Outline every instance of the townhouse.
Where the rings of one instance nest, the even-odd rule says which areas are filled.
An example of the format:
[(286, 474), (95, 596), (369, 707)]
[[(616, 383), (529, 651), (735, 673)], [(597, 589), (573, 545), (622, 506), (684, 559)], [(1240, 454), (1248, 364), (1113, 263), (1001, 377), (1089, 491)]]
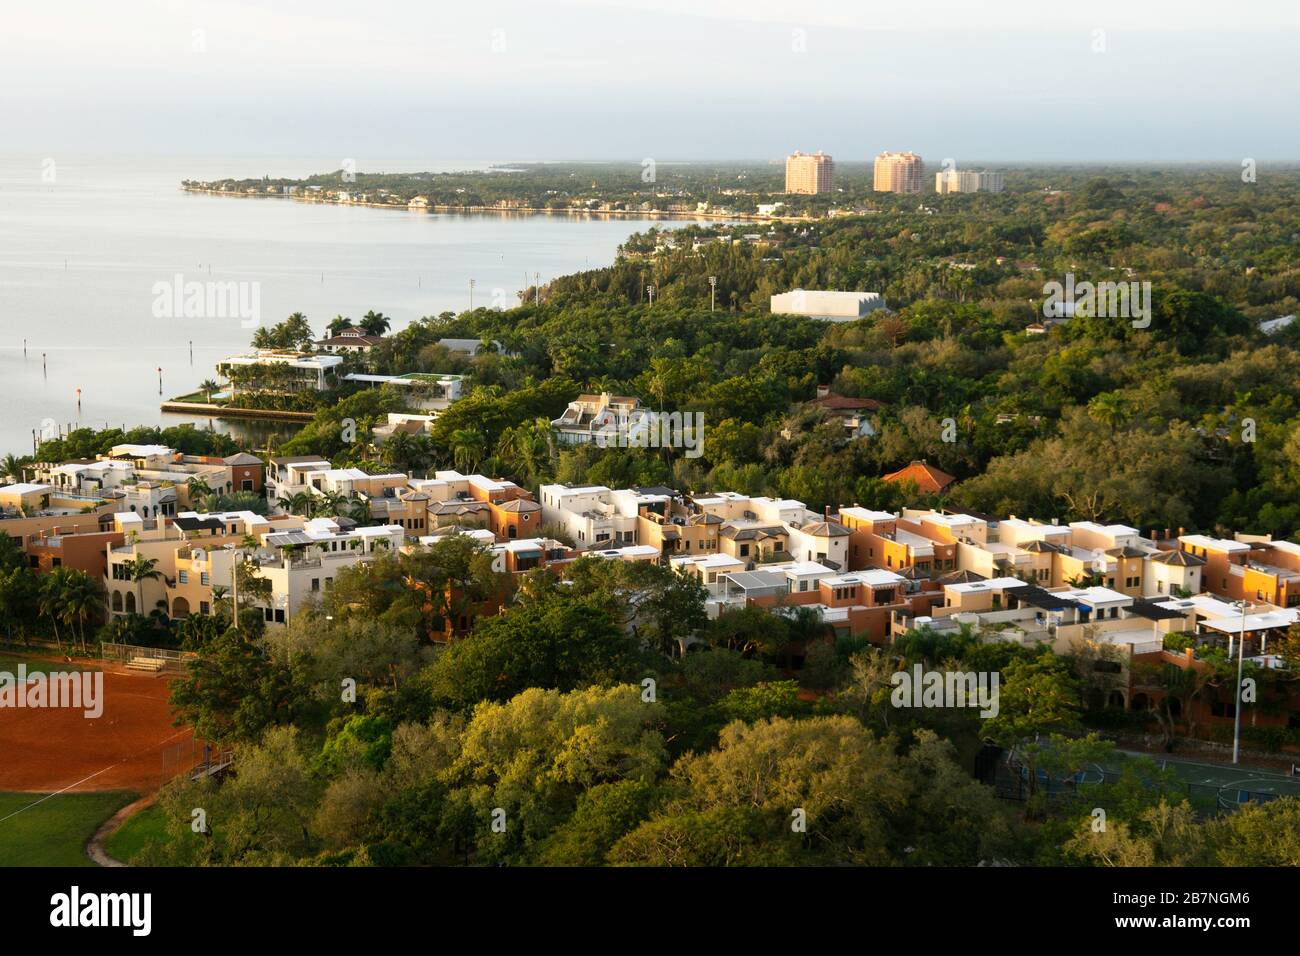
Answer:
[(107, 499), (114, 502), (115, 510), (138, 513), (145, 517), (170, 516), (197, 503), (192, 500), (197, 488), (216, 494), (240, 492), (261, 493), (263, 486), (263, 465), (261, 460), (245, 453), (225, 457), (186, 455), (164, 445), (120, 444), (93, 460), (76, 460), (60, 463), (39, 463), (33, 467), (36, 475), (66, 495), (79, 495), (91, 499)]

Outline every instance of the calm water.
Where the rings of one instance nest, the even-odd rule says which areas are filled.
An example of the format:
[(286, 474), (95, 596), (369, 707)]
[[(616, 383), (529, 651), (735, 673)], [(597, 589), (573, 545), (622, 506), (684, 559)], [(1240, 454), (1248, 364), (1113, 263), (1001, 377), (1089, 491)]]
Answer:
[[(336, 313), (356, 318), (373, 308), (393, 317), (395, 330), (422, 316), (467, 308), (473, 278), (475, 305), (490, 305), (494, 290), (502, 290), (509, 305), (535, 272), (547, 278), (609, 263), (625, 237), (648, 226), (642, 221), (547, 217), (459, 216), (188, 194), (178, 188), (182, 178), (304, 175), (340, 166), (338, 158), (252, 159), (209, 157), (91, 158), (33, 156), (0, 155), (0, 454), (31, 452), (32, 431), (46, 421), (95, 426), (177, 423), (193, 419), (159, 413), (160, 401), (192, 390), (213, 372), (214, 360), (246, 349), (252, 333), (239, 318), (156, 318), (154, 284), (172, 280), (259, 283), (262, 324), (275, 323), (294, 311), (303, 311), (319, 333)], [(484, 169), (488, 164), (409, 161), (358, 162), (359, 170)]]

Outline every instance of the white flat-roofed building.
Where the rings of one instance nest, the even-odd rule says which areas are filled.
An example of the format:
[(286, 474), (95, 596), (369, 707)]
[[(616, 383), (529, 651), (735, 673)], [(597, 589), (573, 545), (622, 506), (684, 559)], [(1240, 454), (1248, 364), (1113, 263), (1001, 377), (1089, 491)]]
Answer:
[(746, 563), (727, 554), (716, 553), (712, 554), (674, 557), (670, 562), (672, 568), (695, 578), (705, 587), (712, 598), (724, 597), (726, 590), (725, 574), (743, 572), (746, 568)]
[(838, 322), (855, 321), (878, 309), (886, 307), (883, 294), (874, 292), (822, 291), (796, 289), (789, 292), (776, 294), (771, 297), (770, 310), (772, 314), (782, 314), (799, 315), (820, 320)]
[(857, 523), (863, 523), (874, 524), (884, 522), (893, 522), (897, 520), (897, 516), (891, 512), (879, 511), (857, 506), (839, 508), (839, 515), (843, 518), (851, 518)]
[(657, 561), (660, 556), (660, 550), (648, 545), (627, 545), (618, 548), (600, 549), (593, 549), (586, 552), (583, 556), (587, 556), (610, 560), (635, 561)]
[[(217, 372), (231, 382), (233, 395), (239, 387), (261, 390), (274, 388), (278, 390), (288, 386), (308, 387), (323, 391), (334, 386), (338, 369), (345, 360), (342, 356), (273, 350), (258, 350), (251, 354), (231, 356), (219, 361), (216, 366)], [(277, 368), (289, 370), (283, 381), (279, 375), (260, 378), (247, 370)], [(239, 382), (231, 380), (232, 373)]]
[(588, 486), (572, 487), (559, 484), (539, 486), (539, 496), (542, 507), (542, 524), (561, 527), (579, 549), (608, 549), (637, 544), (638, 515), (637, 494), (630, 491), (615, 492), (604, 486)]
[(417, 539), (418, 546), (428, 547), (445, 540), (457, 537), (467, 537), (483, 547), (492, 547), (496, 542), (496, 536), (491, 530), (483, 528), (468, 528), (446, 533), (422, 536)]

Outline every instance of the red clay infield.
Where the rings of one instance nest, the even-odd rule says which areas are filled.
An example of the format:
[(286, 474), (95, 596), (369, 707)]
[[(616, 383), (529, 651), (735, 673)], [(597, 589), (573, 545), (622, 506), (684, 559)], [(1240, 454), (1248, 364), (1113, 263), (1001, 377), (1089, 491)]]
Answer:
[(0, 708), (0, 791), (53, 792), (78, 792), (126, 789), (148, 795), (164, 782), (164, 764), (168, 778), (189, 766), (191, 746), (191, 730), (172, 727), (168, 701), (170, 682), (167, 678), (104, 670), (103, 713), (96, 719), (86, 719), (82, 710), (67, 708)]

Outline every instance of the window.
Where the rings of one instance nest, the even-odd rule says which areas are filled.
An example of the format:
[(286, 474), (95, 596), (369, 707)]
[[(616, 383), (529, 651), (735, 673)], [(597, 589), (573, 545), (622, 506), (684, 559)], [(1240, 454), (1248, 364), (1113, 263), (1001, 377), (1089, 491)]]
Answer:
[(178, 582), (181, 584), (189, 584), (189, 578), (188, 571), (184, 570), (178, 571)]
[(201, 572), (200, 578), (200, 582), (202, 586), (211, 586), (211, 577), (209, 572)]
[(210, 615), (211, 611), (209, 602), (205, 601), (200, 601), (200, 614), (206, 616)]
[(747, 557), (749, 554), (750, 546), (747, 544), (743, 544), (739, 546), (739, 557)]
[(60, 567), (62, 564), (61, 558), (55, 557), (52, 560), (52, 567)]
[(808, 581), (802, 579), (799, 583), (799, 590), (802, 592), (806, 592), (808, 589)]
[(320, 578), (313, 578), (311, 582), (311, 591), (316, 592), (320, 590)]

